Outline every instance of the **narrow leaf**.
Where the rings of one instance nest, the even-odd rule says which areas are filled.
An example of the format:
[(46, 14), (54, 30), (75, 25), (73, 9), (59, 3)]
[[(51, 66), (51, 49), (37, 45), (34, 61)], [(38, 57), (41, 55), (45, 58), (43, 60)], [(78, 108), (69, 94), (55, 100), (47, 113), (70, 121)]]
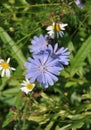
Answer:
[(50, 130), (52, 127), (54, 123), (52, 120), (46, 127), (44, 130)]
[(13, 119), (13, 113), (11, 112), (10, 111), (6, 117), (6, 119), (3, 123), (2, 127), (4, 127), (8, 125)]
[(16, 44), (8, 34), (1, 26), (0, 29), (0, 36), (4, 44), (8, 44), (9, 47), (10, 45), (9, 50), (11, 52), (11, 56), (13, 56), (17, 61), (21, 67), (22, 69), (23, 67), (23, 65), (25, 61), (26, 61), (24, 56), (22, 52), (18, 47)]
[(66, 125), (62, 127), (59, 129), (57, 130), (68, 130), (70, 128), (71, 124), (67, 124), (69, 125)]
[(91, 35), (82, 45), (80, 49), (78, 51), (76, 55), (72, 60), (71, 62), (70, 73), (72, 77), (79, 69), (83, 64), (84, 60), (87, 58), (89, 53), (90, 53), (91, 49)]

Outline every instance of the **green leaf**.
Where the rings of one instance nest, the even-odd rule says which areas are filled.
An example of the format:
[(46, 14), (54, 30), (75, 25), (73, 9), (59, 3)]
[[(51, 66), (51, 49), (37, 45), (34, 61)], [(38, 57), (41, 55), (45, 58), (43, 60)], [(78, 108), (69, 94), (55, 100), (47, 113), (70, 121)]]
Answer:
[(76, 55), (72, 60), (71, 63), (70, 72), (71, 76), (75, 76), (73, 75), (78, 71), (81, 66), (83, 66), (83, 62), (87, 57), (91, 50), (91, 35), (82, 45), (80, 49), (78, 51)]
[(13, 112), (9, 112), (7, 116), (6, 115), (6, 120), (4, 122), (2, 126), (3, 127), (7, 126), (13, 119)]
[(48, 120), (49, 122), (49, 118), (47, 114), (42, 114), (44, 115), (31, 115), (28, 117), (28, 121), (29, 120), (35, 121), (41, 124), (43, 124), (47, 122)]
[(0, 29), (0, 36), (4, 44), (8, 44), (10, 46), (9, 49), (10, 53), (11, 51), (11, 56), (13, 56), (19, 64), (22, 69), (23, 67), (23, 65), (25, 61), (26, 61), (24, 56), (21, 50), (20, 51), (20, 47), (19, 49), (18, 46), (16, 44), (8, 34), (1, 26)]
[(84, 125), (84, 122), (80, 121), (78, 122), (73, 124), (72, 127), (73, 128), (75, 129), (80, 128)]
[(3, 89), (5, 85), (8, 81), (9, 79), (8, 80), (5, 76), (2, 81), (0, 78), (0, 91), (3, 90)]
[(44, 130), (50, 130), (53, 125), (54, 122), (53, 121), (49, 122), (49, 123)]
[(66, 130), (67, 129), (68, 130), (70, 128), (71, 124), (67, 124), (69, 125), (66, 125), (62, 127), (59, 129), (57, 130)]
[(65, 87), (69, 87), (77, 85), (77, 82), (73, 81), (70, 81), (66, 83)]
[(23, 106), (22, 105), (21, 97), (22, 99), (21, 94), (21, 92), (20, 92), (18, 93), (17, 94), (17, 95), (15, 99), (15, 107), (18, 109), (22, 108), (19, 106)]
[(3, 91), (2, 93), (4, 96), (11, 95), (9, 96), (14, 95), (12, 96), (16, 95), (17, 92), (19, 92), (19, 87), (15, 88), (16, 87), (12, 88), (11, 88)]
[(60, 127), (57, 125), (56, 124), (55, 130), (59, 130)]

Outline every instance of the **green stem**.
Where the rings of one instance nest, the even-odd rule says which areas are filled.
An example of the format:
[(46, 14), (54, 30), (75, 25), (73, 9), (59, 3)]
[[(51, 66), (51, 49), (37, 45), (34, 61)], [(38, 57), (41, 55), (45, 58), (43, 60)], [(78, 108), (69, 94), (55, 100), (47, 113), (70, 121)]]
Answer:
[(22, 118), (23, 122), (21, 130), (26, 130), (27, 125), (26, 127), (26, 121), (27, 111), (29, 103), (29, 98), (28, 96), (25, 102), (23, 113), (23, 114)]

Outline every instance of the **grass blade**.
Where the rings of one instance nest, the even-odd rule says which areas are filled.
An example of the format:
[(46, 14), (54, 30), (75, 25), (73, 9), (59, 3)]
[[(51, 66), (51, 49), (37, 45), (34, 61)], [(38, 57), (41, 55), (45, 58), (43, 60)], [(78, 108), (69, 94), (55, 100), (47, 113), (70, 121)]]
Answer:
[(20, 47), (19, 49), (18, 46), (16, 44), (8, 34), (1, 26), (0, 29), (0, 35), (1, 39), (5, 45), (6, 44), (8, 43), (9, 47), (10, 46), (9, 50), (11, 51), (11, 56), (14, 57), (22, 69), (23, 67), (23, 65), (26, 60), (21, 50), (20, 51)]
[(84, 61), (90, 52), (91, 50), (91, 35), (82, 45), (80, 49), (78, 51), (75, 57), (74, 57), (71, 62), (70, 73), (72, 77), (79, 69), (82, 65), (83, 65)]

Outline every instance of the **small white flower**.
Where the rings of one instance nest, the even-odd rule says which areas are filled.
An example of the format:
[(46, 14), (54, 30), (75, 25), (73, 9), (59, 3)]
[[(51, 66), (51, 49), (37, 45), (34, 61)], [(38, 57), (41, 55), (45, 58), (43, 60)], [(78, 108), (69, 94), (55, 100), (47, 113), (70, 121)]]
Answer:
[(29, 80), (27, 78), (26, 81), (25, 79), (21, 85), (24, 86), (20, 88), (21, 90), (27, 94), (32, 91), (35, 86), (35, 84), (31, 84)]
[(12, 69), (14, 72), (15, 68), (11, 67), (10, 68), (9, 61), (10, 63), (10, 58), (8, 58), (7, 61), (6, 61), (2, 59), (0, 59), (0, 65), (1, 77), (5, 77), (3, 76), (6, 75), (6, 77), (10, 77), (10, 73)]
[(48, 26), (46, 30), (47, 30), (49, 35), (53, 40), (55, 36), (55, 32), (57, 36), (58, 39), (60, 35), (62, 37), (64, 33), (63, 30), (64, 32), (65, 28), (68, 24), (60, 23), (54, 23), (54, 21), (52, 26)]

